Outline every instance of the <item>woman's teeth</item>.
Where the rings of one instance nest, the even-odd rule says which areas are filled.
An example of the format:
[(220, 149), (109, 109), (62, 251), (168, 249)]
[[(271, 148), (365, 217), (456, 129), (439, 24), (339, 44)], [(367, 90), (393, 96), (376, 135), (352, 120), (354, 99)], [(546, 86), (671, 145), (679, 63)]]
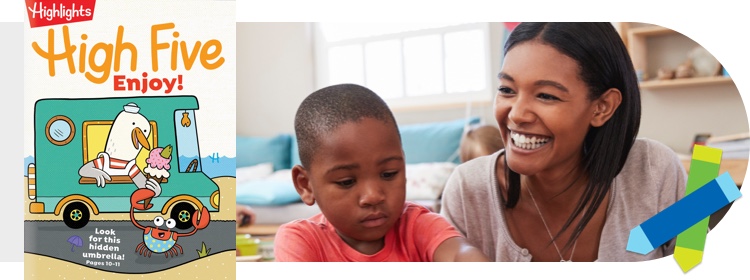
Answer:
[(522, 149), (531, 150), (539, 148), (544, 145), (552, 139), (548, 137), (529, 136), (512, 132), (511, 132), (511, 136), (514, 145)]

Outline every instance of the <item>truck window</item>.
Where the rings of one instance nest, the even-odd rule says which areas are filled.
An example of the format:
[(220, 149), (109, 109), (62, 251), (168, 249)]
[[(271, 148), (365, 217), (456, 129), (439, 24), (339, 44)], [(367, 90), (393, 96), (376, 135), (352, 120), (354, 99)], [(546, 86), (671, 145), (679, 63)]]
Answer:
[(178, 157), (178, 166), (180, 172), (201, 172), (202, 170), (200, 152), (199, 154), (198, 140), (195, 115), (193, 110), (177, 110), (175, 113), (175, 122), (177, 143), (176, 146), (176, 153)]
[(51, 118), (48, 122), (46, 126), (45, 132), (48, 140), (55, 145), (62, 146), (67, 144), (71, 141), (75, 134), (75, 126), (71, 119), (66, 116), (59, 115)]
[[(84, 164), (96, 158), (105, 148), (107, 139), (113, 120), (90, 120), (83, 122), (82, 131), (83, 159), (82, 163)], [(158, 130), (156, 121), (149, 121), (151, 128), (151, 132), (147, 138), (149, 144), (153, 147), (158, 146)], [(146, 159), (150, 155), (148, 150), (142, 149), (136, 158), (136, 163), (141, 170), (146, 167)], [(132, 183), (132, 180), (127, 176), (112, 176), (112, 183)], [(81, 178), (80, 183), (85, 184), (89, 183), (93, 184), (97, 182), (92, 178)]]

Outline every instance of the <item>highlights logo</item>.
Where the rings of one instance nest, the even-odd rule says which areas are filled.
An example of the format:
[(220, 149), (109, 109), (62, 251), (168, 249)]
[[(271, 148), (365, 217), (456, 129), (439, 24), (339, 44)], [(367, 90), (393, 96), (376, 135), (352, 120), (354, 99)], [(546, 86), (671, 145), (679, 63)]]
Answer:
[(95, 4), (96, 0), (26, 0), (27, 12), (31, 28), (76, 22), (89, 21), (93, 19)]

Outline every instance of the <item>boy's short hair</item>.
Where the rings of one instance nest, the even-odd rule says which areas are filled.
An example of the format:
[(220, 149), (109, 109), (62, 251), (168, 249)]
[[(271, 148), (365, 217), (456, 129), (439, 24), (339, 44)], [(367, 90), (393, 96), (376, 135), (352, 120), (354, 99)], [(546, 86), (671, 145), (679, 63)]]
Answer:
[(319, 144), (322, 137), (347, 122), (357, 122), (364, 118), (371, 118), (392, 124), (398, 132), (398, 127), (394, 117), (388, 106), (376, 93), (365, 87), (353, 84), (339, 84), (317, 90), (304, 99), (297, 110), (294, 123), (300, 160), (303, 167), (309, 168), (315, 149)]

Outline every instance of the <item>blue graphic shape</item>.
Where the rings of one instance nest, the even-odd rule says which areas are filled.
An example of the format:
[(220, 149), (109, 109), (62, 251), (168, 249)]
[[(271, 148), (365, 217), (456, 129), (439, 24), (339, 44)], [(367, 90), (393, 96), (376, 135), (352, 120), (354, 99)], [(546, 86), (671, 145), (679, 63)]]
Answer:
[(689, 228), (741, 196), (740, 192), (728, 172), (724, 173), (655, 215), (651, 218), (631, 230), (626, 250), (645, 255)]

